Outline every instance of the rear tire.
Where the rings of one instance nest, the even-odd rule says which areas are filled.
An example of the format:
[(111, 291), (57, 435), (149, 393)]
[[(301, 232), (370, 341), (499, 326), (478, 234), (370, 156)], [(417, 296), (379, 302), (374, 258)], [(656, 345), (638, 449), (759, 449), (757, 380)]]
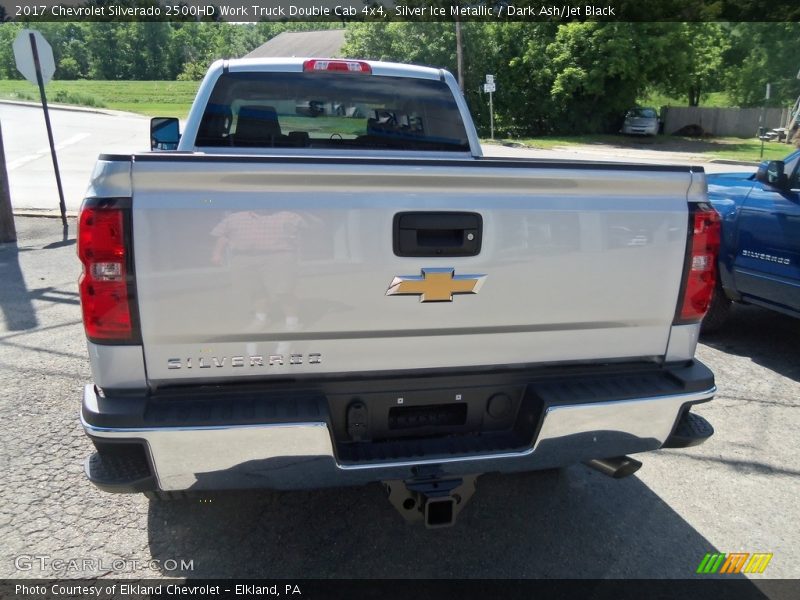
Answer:
[(701, 324), (701, 333), (708, 334), (714, 333), (720, 330), (729, 317), (732, 301), (727, 298), (718, 281), (717, 282), (709, 308)]

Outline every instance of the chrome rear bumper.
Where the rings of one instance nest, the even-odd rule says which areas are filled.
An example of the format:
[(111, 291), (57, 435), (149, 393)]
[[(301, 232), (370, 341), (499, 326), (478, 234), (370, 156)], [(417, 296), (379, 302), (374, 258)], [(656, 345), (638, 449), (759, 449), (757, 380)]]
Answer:
[[(376, 481), (414, 478), (425, 465), (443, 475), (462, 475), (475, 473), (526, 471), (565, 466), (590, 459), (624, 455), (658, 449), (667, 441), (684, 406), (710, 400), (717, 389), (713, 386), (705, 391), (581, 404), (552, 406), (545, 409), (540, 430), (531, 447), (519, 451), (347, 464), (338, 460), (329, 427), (325, 420), (275, 424), (181, 427), (145, 427), (125, 428), (103, 427), (88, 423), (82, 413), (81, 420), (86, 433), (95, 440), (144, 442), (149, 465), (158, 488), (165, 491), (257, 488), (296, 489), (356, 485)], [(84, 413), (97, 410), (98, 400), (94, 386), (87, 385), (84, 394)]]

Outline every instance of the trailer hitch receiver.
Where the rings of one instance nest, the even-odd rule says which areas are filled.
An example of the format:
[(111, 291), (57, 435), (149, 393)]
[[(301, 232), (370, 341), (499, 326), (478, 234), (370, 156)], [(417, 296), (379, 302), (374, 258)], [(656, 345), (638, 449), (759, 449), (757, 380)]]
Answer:
[(383, 482), (388, 494), (390, 502), (408, 522), (423, 521), (426, 527), (431, 529), (453, 526), (457, 516), (474, 493), (478, 474), (453, 478), (433, 476), (409, 480), (392, 480)]

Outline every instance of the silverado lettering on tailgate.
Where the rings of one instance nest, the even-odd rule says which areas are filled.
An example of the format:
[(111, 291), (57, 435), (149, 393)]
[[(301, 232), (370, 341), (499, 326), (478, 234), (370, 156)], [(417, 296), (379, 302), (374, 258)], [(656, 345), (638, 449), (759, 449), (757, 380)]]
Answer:
[(167, 363), (168, 369), (214, 368), (233, 367), (254, 367), (296, 365), (309, 364), (321, 364), (321, 353), (310, 353), (306, 355), (297, 353), (286, 355), (282, 354), (260, 355), (241, 355), (228, 357), (204, 356), (194, 359), (190, 357), (185, 359), (179, 358), (168, 358)]

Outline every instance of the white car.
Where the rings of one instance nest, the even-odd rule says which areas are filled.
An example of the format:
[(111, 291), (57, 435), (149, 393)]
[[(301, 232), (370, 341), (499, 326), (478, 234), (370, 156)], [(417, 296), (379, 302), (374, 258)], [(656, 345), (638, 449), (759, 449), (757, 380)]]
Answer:
[(659, 118), (656, 110), (652, 108), (645, 108), (637, 107), (627, 111), (622, 129), (622, 133), (626, 135), (657, 135), (659, 128)]

